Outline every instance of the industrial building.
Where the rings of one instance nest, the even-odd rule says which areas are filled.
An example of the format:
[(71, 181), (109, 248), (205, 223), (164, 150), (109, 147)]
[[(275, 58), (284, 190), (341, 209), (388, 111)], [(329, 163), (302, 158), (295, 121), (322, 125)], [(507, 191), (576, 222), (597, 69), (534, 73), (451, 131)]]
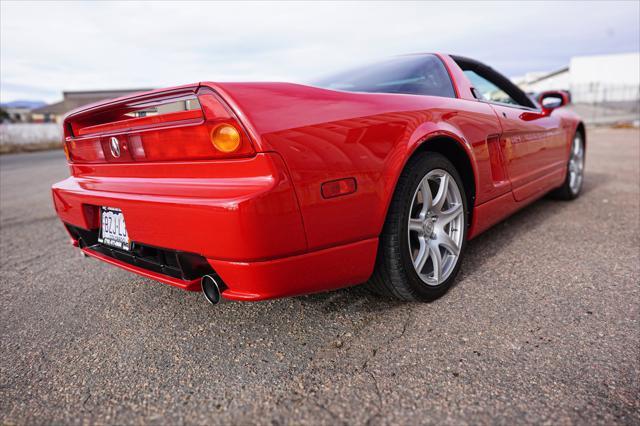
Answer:
[(545, 73), (529, 73), (524, 76), (513, 78), (514, 82), (527, 92), (532, 93), (537, 93), (548, 90), (568, 90), (571, 94), (573, 103), (619, 103), (638, 102), (640, 98), (640, 52), (590, 56), (578, 56), (571, 58), (569, 65), (560, 69)]
[(64, 91), (62, 101), (31, 110), (31, 122), (61, 122), (64, 117), (68, 112), (85, 105), (94, 103), (105, 100), (121, 97), (135, 93), (147, 91), (152, 89), (125, 89), (121, 90), (109, 90), (87, 91)]

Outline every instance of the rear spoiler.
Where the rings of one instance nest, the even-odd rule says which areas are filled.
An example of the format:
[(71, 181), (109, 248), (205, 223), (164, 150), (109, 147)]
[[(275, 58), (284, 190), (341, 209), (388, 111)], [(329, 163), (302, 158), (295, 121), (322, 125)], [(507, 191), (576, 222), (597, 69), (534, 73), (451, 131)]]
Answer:
[(74, 111), (67, 115), (64, 120), (65, 151), (70, 161), (82, 163), (189, 160), (249, 156), (255, 153), (252, 141), (243, 125), (227, 102), (210, 87), (197, 84), (131, 95), (91, 105)]
[[(129, 104), (136, 104), (151, 101), (167, 99), (178, 97), (182, 95), (190, 96), (194, 96), (201, 84), (186, 85), (163, 89), (158, 89), (146, 92), (135, 93), (113, 99), (101, 101), (79, 107), (69, 112), (64, 118), (65, 124), (74, 122), (81, 121), (92, 116), (100, 115), (111, 110), (124, 108)], [(65, 136), (78, 136), (72, 132), (67, 135), (67, 128), (65, 128)]]

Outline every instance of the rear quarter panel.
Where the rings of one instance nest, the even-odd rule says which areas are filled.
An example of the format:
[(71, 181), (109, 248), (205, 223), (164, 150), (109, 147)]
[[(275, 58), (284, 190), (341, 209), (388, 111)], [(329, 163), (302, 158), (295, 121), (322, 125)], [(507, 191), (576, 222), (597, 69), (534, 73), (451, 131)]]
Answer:
[[(477, 204), (510, 190), (493, 180), (487, 135), (500, 134), (500, 127), (494, 112), (488, 105), (471, 100), (408, 95), (341, 92), (285, 83), (238, 84), (210, 85), (227, 99), (248, 126), (260, 151), (277, 151), (284, 158), (292, 178), (302, 213), (309, 249), (317, 249), (379, 236), (396, 182), (406, 162), (417, 148), (435, 137), (446, 136), (463, 147), (471, 159), (476, 183)], [(327, 181), (353, 176), (357, 181), (357, 193), (325, 200), (321, 194), (321, 184)]]

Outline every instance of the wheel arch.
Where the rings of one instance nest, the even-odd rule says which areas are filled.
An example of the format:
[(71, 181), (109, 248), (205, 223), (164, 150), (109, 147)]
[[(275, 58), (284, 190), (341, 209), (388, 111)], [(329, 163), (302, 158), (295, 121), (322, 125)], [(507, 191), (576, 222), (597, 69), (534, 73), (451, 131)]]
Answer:
[(433, 152), (438, 153), (446, 157), (454, 166), (460, 175), (463, 182), (468, 209), (468, 227), (472, 223), (478, 180), (476, 167), (471, 149), (467, 144), (456, 135), (446, 132), (437, 131), (424, 137), (414, 144), (410, 152), (406, 157), (402, 166), (397, 173), (394, 185), (390, 195), (388, 198), (384, 218), (388, 214), (388, 210), (396, 190), (397, 184), (400, 176), (406, 168), (411, 159), (426, 152)]
[(579, 121), (576, 127), (576, 132), (580, 132), (582, 136), (585, 149), (586, 149), (586, 142), (587, 144), (586, 135), (586, 128), (583, 122), (581, 121)]
[(462, 143), (450, 136), (439, 135), (427, 139), (418, 146), (411, 155), (409, 159), (424, 152), (436, 152), (446, 157), (454, 166), (460, 175), (464, 188), (469, 214), (468, 226), (471, 222), (476, 196), (476, 177), (475, 168), (471, 157)]
[(574, 132), (568, 135), (568, 144), (567, 148), (570, 156), (570, 152), (574, 138), (576, 134), (580, 133), (582, 137), (583, 146), (585, 151), (584, 154), (586, 159), (587, 138), (586, 137), (586, 127), (582, 121), (577, 121)]

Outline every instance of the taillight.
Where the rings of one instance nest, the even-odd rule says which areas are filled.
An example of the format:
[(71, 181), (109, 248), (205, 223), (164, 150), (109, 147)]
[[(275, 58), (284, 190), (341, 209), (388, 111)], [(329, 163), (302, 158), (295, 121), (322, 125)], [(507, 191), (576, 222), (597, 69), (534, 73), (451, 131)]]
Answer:
[(232, 153), (237, 151), (241, 144), (241, 138), (240, 131), (230, 124), (221, 124), (214, 128), (214, 129), (211, 133), (211, 141), (214, 147), (221, 152), (226, 153)]
[(233, 112), (217, 94), (209, 89), (202, 89), (196, 95), (192, 92), (172, 97), (165, 95), (159, 99), (131, 100), (125, 103), (75, 117), (70, 117), (66, 127), (66, 146), (71, 161), (81, 163), (170, 161), (246, 157), (255, 153), (252, 143), (246, 131)]
[(69, 150), (68, 146), (66, 141), (63, 141), (63, 148), (65, 156), (67, 160), (67, 161), (71, 161)]
[(253, 155), (255, 151), (248, 135), (244, 128), (231, 110), (219, 96), (210, 89), (206, 88), (200, 90), (198, 98), (208, 126), (210, 143), (223, 157), (237, 157)]

